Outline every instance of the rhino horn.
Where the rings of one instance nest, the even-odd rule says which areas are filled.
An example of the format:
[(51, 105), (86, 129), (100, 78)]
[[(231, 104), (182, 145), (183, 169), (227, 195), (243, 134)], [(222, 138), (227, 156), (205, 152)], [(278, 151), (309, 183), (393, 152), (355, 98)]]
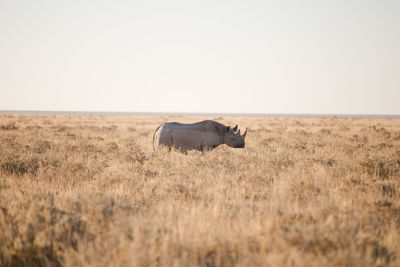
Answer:
[(244, 139), (247, 133), (247, 129), (248, 131), (247, 127), (244, 134), (243, 133), (243, 137)]

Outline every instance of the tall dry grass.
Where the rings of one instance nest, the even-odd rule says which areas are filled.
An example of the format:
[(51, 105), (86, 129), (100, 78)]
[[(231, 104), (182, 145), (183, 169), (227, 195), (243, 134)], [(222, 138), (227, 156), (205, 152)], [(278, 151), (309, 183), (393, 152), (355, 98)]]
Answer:
[(152, 151), (152, 134), (156, 126), (165, 121), (195, 122), (203, 118), (172, 117), (36, 116), (18, 115), (1, 115), (0, 120), (0, 266), (255, 266), (400, 266), (400, 120), (345, 119), (231, 118), (213, 118), (222, 123), (250, 128), (245, 149), (233, 149), (223, 145), (210, 153), (190, 152), (186, 155), (176, 152)]

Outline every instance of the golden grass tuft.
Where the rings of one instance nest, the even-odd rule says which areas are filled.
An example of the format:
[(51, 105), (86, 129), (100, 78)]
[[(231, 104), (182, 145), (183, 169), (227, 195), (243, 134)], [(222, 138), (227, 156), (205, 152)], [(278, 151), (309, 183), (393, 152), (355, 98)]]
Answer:
[(216, 118), (221, 123), (249, 128), (245, 149), (233, 149), (223, 145), (206, 155), (193, 150), (185, 154), (165, 149), (153, 152), (152, 135), (155, 128), (164, 121), (196, 122), (204, 118), (182, 117), (129, 117), (1, 115), (0, 121), (0, 266), (295, 266), (400, 266), (400, 119), (281, 118)]

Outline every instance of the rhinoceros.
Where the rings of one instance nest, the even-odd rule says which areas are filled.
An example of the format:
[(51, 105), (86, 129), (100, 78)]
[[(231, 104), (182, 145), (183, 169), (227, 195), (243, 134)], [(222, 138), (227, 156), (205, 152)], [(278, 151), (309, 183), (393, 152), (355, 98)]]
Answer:
[(181, 151), (185, 152), (189, 150), (210, 151), (218, 146), (222, 144), (226, 144), (231, 147), (236, 148), (245, 148), (245, 139), (247, 132), (247, 128), (243, 135), (241, 135), (237, 125), (232, 128), (211, 120), (206, 120), (191, 124), (184, 124), (176, 122), (166, 122), (157, 127), (153, 135), (153, 151), (160, 146), (164, 146), (170, 149), (175, 148)]

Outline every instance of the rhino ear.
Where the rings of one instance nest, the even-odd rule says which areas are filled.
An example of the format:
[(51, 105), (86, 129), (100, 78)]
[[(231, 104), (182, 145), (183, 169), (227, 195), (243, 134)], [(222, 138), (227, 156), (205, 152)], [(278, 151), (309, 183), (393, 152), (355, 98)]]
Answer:
[(237, 125), (232, 128), (234, 132), (236, 132), (238, 128), (238, 125)]
[(229, 132), (230, 128), (230, 127), (229, 125), (226, 129), (226, 132)]

